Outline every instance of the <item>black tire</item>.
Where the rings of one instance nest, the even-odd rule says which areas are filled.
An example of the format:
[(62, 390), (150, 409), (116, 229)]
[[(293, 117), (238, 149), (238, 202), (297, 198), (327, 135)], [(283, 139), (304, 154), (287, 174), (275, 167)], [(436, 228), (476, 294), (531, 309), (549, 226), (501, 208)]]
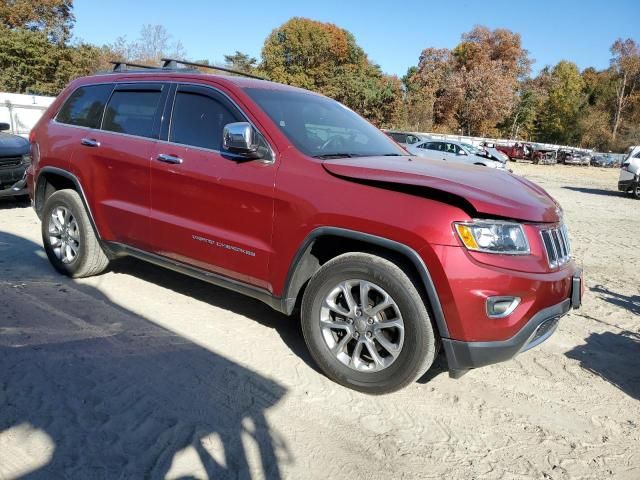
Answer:
[(640, 181), (633, 186), (631, 191), (632, 195), (635, 199), (640, 200)]
[[(311, 279), (304, 294), (301, 311), (302, 327), (305, 340), (312, 356), (318, 365), (327, 376), (341, 385), (369, 394), (384, 394), (398, 390), (417, 380), (427, 371), (433, 362), (437, 350), (435, 335), (429, 314), (424, 301), (415, 285), (403, 270), (389, 260), (374, 255), (362, 253), (347, 253), (334, 258), (321, 267)], [(395, 361), (382, 370), (371, 372), (358, 371), (344, 364), (332, 353), (323, 336), (320, 321), (321, 306), (329, 293), (341, 282), (346, 280), (363, 280), (379, 286), (391, 296), (400, 311), (404, 325), (404, 343)]]
[[(73, 278), (79, 278), (97, 275), (103, 272), (108, 266), (109, 260), (102, 249), (96, 236), (82, 201), (77, 192), (70, 189), (55, 191), (46, 201), (43, 210), (42, 224), (41, 229), (44, 248), (50, 262), (58, 272)], [(51, 237), (49, 233), (49, 225), (53, 211), (59, 207), (63, 207), (69, 211), (77, 223), (79, 240), (75, 257), (72, 261), (65, 263), (57, 255), (51, 242)]]

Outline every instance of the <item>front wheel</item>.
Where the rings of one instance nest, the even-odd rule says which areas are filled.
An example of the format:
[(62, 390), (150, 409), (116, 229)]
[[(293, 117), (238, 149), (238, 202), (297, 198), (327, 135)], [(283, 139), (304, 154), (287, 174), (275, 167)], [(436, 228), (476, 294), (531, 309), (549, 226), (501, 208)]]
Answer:
[(313, 358), (327, 376), (342, 385), (370, 394), (381, 394), (395, 391), (413, 382), (425, 373), (432, 364), (436, 351), (435, 335), (426, 306), (416, 287), (403, 270), (390, 261), (377, 256), (361, 253), (349, 253), (337, 257), (326, 263), (311, 279), (304, 295), (302, 306), (302, 326), (304, 337)]

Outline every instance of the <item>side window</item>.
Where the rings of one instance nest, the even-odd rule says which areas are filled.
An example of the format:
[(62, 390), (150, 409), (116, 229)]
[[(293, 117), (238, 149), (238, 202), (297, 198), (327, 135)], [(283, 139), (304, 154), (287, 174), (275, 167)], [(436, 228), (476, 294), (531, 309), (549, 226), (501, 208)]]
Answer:
[(103, 130), (139, 136), (152, 138), (154, 123), (158, 109), (161, 93), (160, 89), (154, 90), (133, 89), (131, 90), (116, 90), (111, 97), (107, 106), (102, 127)]
[(59, 123), (81, 126), (91, 128), (99, 128), (106, 103), (114, 85), (91, 85), (89, 86), (80, 87), (71, 94), (60, 110), (56, 118)]
[(445, 146), (446, 146), (445, 149), (447, 153), (450, 153), (455, 154), (458, 152), (459, 148), (457, 145), (449, 143), (446, 143)]
[(426, 148), (430, 150), (441, 151), (442, 151), (442, 143), (438, 142), (431, 142), (426, 144)]
[(171, 142), (222, 151), (222, 129), (227, 124), (243, 120), (237, 112), (233, 111), (224, 104), (211, 96), (193, 91), (177, 91), (173, 109), (169, 139)]

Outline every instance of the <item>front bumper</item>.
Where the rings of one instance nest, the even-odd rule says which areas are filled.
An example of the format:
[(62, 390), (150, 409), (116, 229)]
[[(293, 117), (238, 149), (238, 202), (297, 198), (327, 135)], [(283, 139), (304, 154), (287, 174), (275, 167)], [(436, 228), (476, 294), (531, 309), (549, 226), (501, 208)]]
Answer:
[(26, 173), (27, 165), (21, 165), (14, 168), (0, 170), (0, 198), (14, 196), (20, 196), (28, 194), (26, 182)]
[(520, 353), (535, 347), (550, 337), (556, 329), (560, 318), (566, 314), (571, 308), (580, 308), (582, 300), (583, 288), (582, 270), (577, 270), (572, 277), (572, 286), (570, 296), (559, 303), (543, 309), (537, 313), (514, 335), (509, 340), (469, 342), (450, 339), (441, 339), (444, 348), (451, 376), (457, 378), (470, 369), (476, 368), (508, 360)]
[(638, 178), (631, 178), (633, 179), (626, 180), (622, 180), (618, 182), (618, 190), (622, 192), (627, 192), (633, 189), (640, 182)]

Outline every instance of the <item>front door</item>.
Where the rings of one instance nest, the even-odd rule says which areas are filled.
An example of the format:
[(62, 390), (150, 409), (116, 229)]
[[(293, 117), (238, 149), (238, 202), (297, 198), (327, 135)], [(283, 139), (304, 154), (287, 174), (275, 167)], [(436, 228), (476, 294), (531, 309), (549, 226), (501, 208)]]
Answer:
[(210, 87), (187, 85), (178, 85), (172, 105), (171, 120), (166, 142), (158, 142), (151, 164), (151, 231), (153, 239), (153, 251), (157, 254), (229, 277), (269, 289), (267, 281), (274, 207), (274, 185), (277, 164), (272, 162), (239, 160), (222, 152), (222, 130), (227, 123), (247, 121), (246, 117), (224, 94)]

